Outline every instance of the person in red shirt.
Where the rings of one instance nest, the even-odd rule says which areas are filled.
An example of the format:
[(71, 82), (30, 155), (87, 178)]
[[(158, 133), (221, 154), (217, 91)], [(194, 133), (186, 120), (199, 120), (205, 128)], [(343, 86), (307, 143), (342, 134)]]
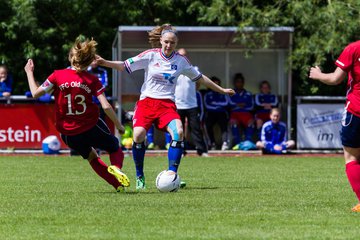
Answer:
[(348, 76), (346, 99), (345, 107), (342, 121), (341, 138), (344, 151), (344, 155), (346, 166), (346, 172), (349, 182), (359, 201), (357, 205), (351, 209), (355, 212), (360, 212), (360, 41), (358, 41), (347, 45), (335, 63), (337, 67), (333, 73), (322, 73), (321, 69), (317, 66), (311, 68), (309, 77), (313, 79), (318, 80), (328, 85), (338, 85)]
[[(30, 90), (34, 98), (38, 98), (46, 93), (53, 93), (55, 99), (56, 127), (66, 145), (78, 152), (83, 158), (88, 160), (94, 171), (111, 185), (119, 192), (124, 190), (124, 187), (128, 187), (130, 183), (128, 177), (121, 171), (124, 155), (119, 145), (119, 141), (110, 131), (105, 122), (99, 119), (99, 112), (98, 107), (93, 101), (92, 97), (96, 96), (100, 103), (106, 114), (113, 122), (120, 133), (124, 133), (124, 128), (118, 120), (112, 107), (107, 100), (104, 94), (105, 89), (98, 78), (87, 72), (87, 68), (95, 58), (97, 41), (87, 39), (82, 41), (78, 38), (70, 50), (69, 59), (71, 65), (70, 69), (55, 70), (41, 86), (37, 86), (34, 76), (34, 63), (32, 59), (29, 59), (25, 67)], [(107, 151), (110, 156), (111, 165), (107, 166), (100, 158), (94, 148), (99, 148)]]

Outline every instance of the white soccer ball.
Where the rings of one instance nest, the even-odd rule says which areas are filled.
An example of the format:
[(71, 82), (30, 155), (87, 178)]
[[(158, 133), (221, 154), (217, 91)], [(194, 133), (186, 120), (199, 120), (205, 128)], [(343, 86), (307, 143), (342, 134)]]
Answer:
[(47, 137), (42, 141), (42, 145), (43, 151), (45, 154), (54, 154), (59, 153), (60, 147), (61, 149), (61, 144), (58, 138), (54, 135), (51, 135)]
[(157, 189), (161, 192), (176, 192), (180, 187), (180, 182), (181, 182), (180, 178), (178, 174), (172, 171), (165, 170), (161, 172), (160, 172), (157, 177), (156, 180), (156, 185)]

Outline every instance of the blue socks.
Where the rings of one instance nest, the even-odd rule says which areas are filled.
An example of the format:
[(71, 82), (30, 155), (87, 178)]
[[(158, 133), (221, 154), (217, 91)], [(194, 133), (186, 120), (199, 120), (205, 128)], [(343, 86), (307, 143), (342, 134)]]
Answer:
[(176, 172), (177, 172), (181, 159), (184, 147), (184, 142), (182, 141), (178, 141), (172, 140), (174, 141), (171, 141), (169, 150), (168, 151), (168, 156), (169, 166), (168, 170), (170, 170)]
[(146, 135), (147, 135), (147, 144), (154, 143), (154, 126), (152, 125), (148, 131)]
[(165, 135), (165, 144), (169, 144), (170, 143), (172, 139), (170, 133), (166, 132)]
[(133, 142), (132, 149), (133, 159), (135, 163), (137, 177), (144, 176), (143, 168), (144, 164), (145, 149), (145, 145), (144, 142), (140, 143), (137, 143)]

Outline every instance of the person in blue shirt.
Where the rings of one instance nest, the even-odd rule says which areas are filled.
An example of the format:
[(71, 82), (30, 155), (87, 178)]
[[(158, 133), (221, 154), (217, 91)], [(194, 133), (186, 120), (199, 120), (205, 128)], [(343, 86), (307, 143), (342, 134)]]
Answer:
[[(87, 72), (97, 77), (104, 87), (107, 88), (108, 84), (108, 74), (106, 69), (101, 67), (97, 65), (96, 61), (93, 61), (89, 66), (87, 69)], [(93, 97), (93, 102), (97, 104), (99, 106), (100, 112), (100, 118), (104, 120), (106, 115), (102, 108), (100, 107), (100, 103), (96, 97)]]
[(292, 140), (287, 140), (287, 128), (285, 123), (280, 121), (281, 115), (279, 108), (272, 108), (270, 114), (270, 120), (263, 124), (261, 132), (261, 140), (256, 143), (257, 148), (263, 150), (264, 153), (275, 154), (279, 154), (284, 153), (287, 149), (291, 149), (295, 146), (295, 142)]
[(264, 122), (266, 122), (270, 120), (270, 113), (271, 109), (277, 107), (278, 105), (278, 97), (274, 94), (271, 93), (271, 86), (269, 82), (265, 80), (260, 83), (259, 87), (260, 93), (255, 94), (255, 110), (256, 128), (259, 135), (260, 135), (261, 129), (262, 126)]
[(10, 74), (8, 74), (8, 70), (6, 66), (4, 65), (0, 65), (0, 97), (9, 97), (11, 96), (13, 80)]
[[(91, 63), (86, 71), (95, 76), (96, 76), (105, 88), (108, 86), (108, 74), (106, 69), (98, 66), (96, 62), (97, 61), (95, 61)], [(95, 98), (93, 99), (95, 103), (99, 104), (97, 98)]]
[(252, 93), (248, 91), (244, 88), (245, 82), (244, 77), (242, 73), (236, 73), (233, 80), (235, 95), (231, 96), (230, 99), (231, 112), (230, 119), (231, 128), (232, 130), (234, 150), (238, 149), (239, 144), (241, 140), (239, 129), (240, 126), (243, 130), (245, 137), (245, 141), (252, 141), (254, 130), (254, 118), (253, 114), (254, 106), (254, 102)]
[(106, 69), (98, 66), (95, 60), (88, 68), (87, 71), (92, 74), (96, 76), (105, 88), (106, 87), (108, 86), (108, 74)]
[[(229, 115), (228, 113), (229, 97), (211, 90), (209, 90), (204, 96), (204, 103), (206, 111), (205, 123), (208, 135), (210, 139), (212, 149), (216, 148), (214, 133), (213, 129), (215, 125), (219, 125), (222, 135), (222, 144), (221, 151), (228, 150), (228, 127)], [(211, 80), (218, 85), (221, 85), (221, 80), (216, 77), (210, 77)]]

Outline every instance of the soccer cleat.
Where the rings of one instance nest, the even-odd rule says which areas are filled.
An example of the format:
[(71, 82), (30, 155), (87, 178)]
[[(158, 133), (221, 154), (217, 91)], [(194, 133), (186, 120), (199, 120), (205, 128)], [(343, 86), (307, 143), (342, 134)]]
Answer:
[(180, 183), (180, 188), (185, 188), (186, 186), (186, 182), (182, 181)]
[(352, 208), (352, 212), (360, 212), (360, 203), (358, 204)]
[(148, 150), (153, 150), (155, 148), (155, 144), (153, 143), (149, 143), (147, 147)]
[(143, 176), (139, 176), (141, 177), (137, 177), (136, 182), (136, 190), (144, 190), (146, 189), (145, 184), (145, 177)]
[(233, 150), (239, 150), (240, 148), (240, 144), (236, 144), (232, 149)]
[(111, 164), (108, 168), (108, 172), (114, 176), (121, 184), (121, 185), (125, 187), (129, 187), (130, 185), (130, 181), (128, 177), (116, 166), (112, 165)]
[(117, 192), (121, 193), (126, 191), (124, 186), (120, 185), (116, 190)]

